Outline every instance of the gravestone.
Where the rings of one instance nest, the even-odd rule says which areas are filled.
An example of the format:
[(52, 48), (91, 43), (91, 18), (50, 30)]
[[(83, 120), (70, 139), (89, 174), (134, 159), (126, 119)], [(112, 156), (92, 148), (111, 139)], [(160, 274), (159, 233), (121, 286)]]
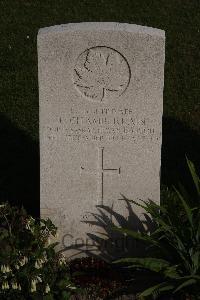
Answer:
[[(40, 29), (38, 37), (39, 96), (40, 100), (40, 143), (41, 165), (41, 217), (50, 217), (59, 228), (61, 238), (65, 247), (86, 241), (88, 233), (94, 233), (101, 230), (87, 220), (92, 222), (98, 206), (107, 206), (124, 217), (129, 218), (125, 202), (120, 200), (122, 194), (131, 199), (137, 200), (141, 199), (145, 200), (150, 199), (158, 203), (160, 198), (160, 180), (162, 124), (164, 72), (164, 52), (165, 38), (164, 31), (157, 29), (130, 24), (110, 23), (85, 23), (69, 24)], [(138, 208), (133, 209), (140, 218), (143, 212)]]

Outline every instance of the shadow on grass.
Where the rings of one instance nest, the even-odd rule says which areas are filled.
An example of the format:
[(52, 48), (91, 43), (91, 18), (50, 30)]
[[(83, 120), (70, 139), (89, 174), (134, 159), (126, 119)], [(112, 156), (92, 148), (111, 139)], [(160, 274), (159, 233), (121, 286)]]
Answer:
[(193, 190), (193, 186), (190, 173), (188, 171), (188, 167), (186, 161), (186, 156), (194, 163), (196, 168), (200, 171), (200, 135), (197, 134), (197, 132), (191, 129), (185, 124), (179, 121), (169, 117), (163, 117), (163, 131), (162, 154), (161, 179), (161, 182), (169, 187), (173, 184), (176, 185), (180, 181), (192, 194)]
[(8, 201), (11, 205), (24, 206), (27, 211), (35, 217), (39, 217), (39, 145), (21, 130), (17, 128), (6, 118), (0, 113), (0, 185), (0, 202)]

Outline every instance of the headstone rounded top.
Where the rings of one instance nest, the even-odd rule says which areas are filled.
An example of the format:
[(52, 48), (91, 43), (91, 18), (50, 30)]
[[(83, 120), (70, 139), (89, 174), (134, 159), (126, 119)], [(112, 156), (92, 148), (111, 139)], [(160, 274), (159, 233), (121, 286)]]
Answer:
[(55, 33), (61, 33), (67, 31), (98, 31), (103, 31), (107, 30), (116, 31), (128, 31), (126, 32), (145, 34), (152, 35), (161, 36), (159, 37), (165, 38), (165, 31), (160, 29), (144, 26), (133, 24), (126, 23), (108, 22), (81, 22), (79, 23), (71, 23), (58, 25), (42, 28), (39, 31), (38, 35), (48, 34)]

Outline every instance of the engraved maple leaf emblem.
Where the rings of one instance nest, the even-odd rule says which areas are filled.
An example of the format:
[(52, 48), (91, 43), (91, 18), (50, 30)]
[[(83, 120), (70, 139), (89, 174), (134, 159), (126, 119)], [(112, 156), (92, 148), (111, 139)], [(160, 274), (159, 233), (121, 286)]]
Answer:
[(124, 57), (119, 53), (113, 49), (105, 47), (96, 47), (87, 50), (80, 55), (78, 59), (77, 63), (74, 69), (74, 83), (77, 88), (84, 96), (96, 101), (102, 101), (109, 96), (114, 93), (116, 96), (120, 96), (126, 89), (128, 85), (130, 78), (130, 73), (128, 64)]

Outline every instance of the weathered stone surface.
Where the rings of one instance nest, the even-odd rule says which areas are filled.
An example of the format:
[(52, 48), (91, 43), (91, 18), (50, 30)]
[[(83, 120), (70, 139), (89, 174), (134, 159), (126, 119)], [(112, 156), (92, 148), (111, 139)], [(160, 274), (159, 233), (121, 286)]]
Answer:
[[(40, 106), (40, 142), (41, 164), (41, 214), (48, 215), (59, 227), (62, 238), (65, 233), (65, 246), (86, 241), (86, 233), (93, 232), (98, 228), (84, 221), (92, 220), (91, 212), (97, 213), (96, 205), (105, 205), (111, 207), (121, 215), (129, 216), (123, 201), (118, 201), (122, 194), (129, 198), (146, 200), (150, 198), (159, 204), (160, 192), (160, 178), (162, 127), (164, 70), (164, 46), (165, 40), (164, 31), (156, 29), (130, 24), (108, 23), (82, 23), (56, 26), (40, 29), (38, 36), (39, 86)], [(136, 212), (140, 217), (141, 211), (137, 208)]]

